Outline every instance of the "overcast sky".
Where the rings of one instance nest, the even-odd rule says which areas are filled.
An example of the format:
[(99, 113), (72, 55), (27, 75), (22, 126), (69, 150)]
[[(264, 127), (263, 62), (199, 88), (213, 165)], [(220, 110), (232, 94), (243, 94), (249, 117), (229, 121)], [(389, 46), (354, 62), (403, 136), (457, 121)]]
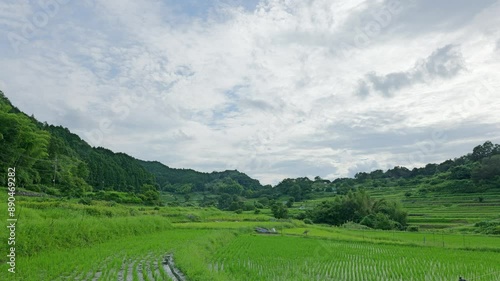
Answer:
[(318, 176), (330, 179), (353, 175), (357, 172), (391, 168), (397, 165), (411, 168), (460, 156), (487, 140), (500, 144), (500, 2), (490, 0), (339, 1), (327, 0), (197, 0), (128, 1), (124, 0), (53, 0), (49, 1), (1, 0), (0, 7), (0, 88), (20, 109), (42, 121), (67, 127), (94, 146), (101, 146), (145, 160), (157, 160), (171, 167), (196, 169), (202, 171), (237, 169), (267, 184), (275, 184), (285, 177)]

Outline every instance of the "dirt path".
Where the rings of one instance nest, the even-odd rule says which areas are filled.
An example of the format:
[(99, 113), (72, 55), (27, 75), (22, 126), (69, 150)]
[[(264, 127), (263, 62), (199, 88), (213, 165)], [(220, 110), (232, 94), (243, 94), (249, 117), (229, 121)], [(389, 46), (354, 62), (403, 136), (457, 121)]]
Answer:
[(156, 281), (161, 280), (187, 281), (187, 279), (181, 271), (176, 267), (173, 259), (173, 255), (169, 253), (162, 257), (148, 252), (147, 256), (133, 256), (135, 257), (120, 256), (118, 262), (109, 263), (116, 257), (109, 257), (99, 263), (94, 270), (77, 270), (60, 277), (57, 281), (71, 281), (75, 280), (90, 281), (110, 280), (125, 281), (139, 280), (137, 281), (154, 280)]
[(163, 262), (163, 266), (165, 271), (173, 281), (185, 281), (187, 280), (179, 269), (175, 267), (172, 254), (167, 254)]

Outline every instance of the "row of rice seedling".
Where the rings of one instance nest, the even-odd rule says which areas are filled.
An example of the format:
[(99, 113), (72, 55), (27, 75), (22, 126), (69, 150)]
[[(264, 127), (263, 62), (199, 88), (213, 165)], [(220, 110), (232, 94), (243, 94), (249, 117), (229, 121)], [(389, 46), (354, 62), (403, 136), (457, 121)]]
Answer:
[(226, 274), (233, 280), (354, 280), (454, 280), (460, 276), (466, 276), (471, 280), (496, 281), (500, 273), (500, 253), (495, 252), (463, 251), (463, 250), (408, 246), (325, 240), (307, 238), (280, 236), (262, 236), (242, 235), (226, 246), (219, 249), (209, 265), (209, 270)]
[[(169, 280), (161, 262), (167, 253), (171, 252), (175, 253), (190, 246), (192, 241), (209, 237), (215, 233), (221, 235), (221, 231), (190, 230), (170, 229), (150, 234), (123, 237), (87, 247), (75, 247), (67, 250), (59, 249), (41, 252), (31, 256), (25, 255), (17, 255), (15, 275), (7, 275), (7, 263), (0, 265), (0, 280), (23, 280), (27, 281), (52, 280), (125, 280), (131, 281), (144, 280)], [(189, 253), (184, 253), (185, 260)]]
[(303, 236), (303, 233), (307, 230), (308, 236), (315, 237), (329, 238), (339, 240), (364, 241), (368, 241), (376, 243), (409, 244), (425, 246), (452, 248), (483, 249), (488, 249), (496, 251), (500, 251), (500, 239), (498, 236), (477, 234), (466, 234), (439, 232), (409, 232), (393, 231), (371, 230), (364, 230), (348, 229), (340, 227), (329, 227), (312, 225), (305, 227), (301, 227), (284, 229), (283, 233), (291, 235)]

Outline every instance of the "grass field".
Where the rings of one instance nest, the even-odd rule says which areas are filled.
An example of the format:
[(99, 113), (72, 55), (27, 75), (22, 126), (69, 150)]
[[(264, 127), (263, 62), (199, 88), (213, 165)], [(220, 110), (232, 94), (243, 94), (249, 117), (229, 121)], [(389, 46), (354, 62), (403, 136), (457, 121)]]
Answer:
[(268, 236), (244, 235), (236, 239), (226, 246), (219, 249), (216, 253), (211, 266), (212, 270), (217, 271), (221, 270), (230, 274), (233, 280), (379, 280), (452, 280), (458, 279), (458, 275), (468, 276), (470, 280), (498, 280), (499, 268), (498, 260), (500, 254), (492, 252), (473, 252), (432, 247), (417, 247), (398, 245), (376, 244), (363, 242), (324, 240), (310, 238), (283, 236)]
[[(478, 194), (472, 193), (441, 193), (431, 192), (420, 194), (416, 190), (399, 187), (390, 187), (388, 188), (367, 189), (368, 194), (374, 199), (384, 198), (400, 202), (404, 208), (408, 213), (408, 224), (417, 226), (423, 230), (434, 230), (455, 228), (470, 225), (482, 221), (500, 219), (500, 191), (489, 191)], [(321, 201), (328, 200), (328, 196), (324, 198), (310, 200), (305, 203), (296, 203), (308, 208)], [(409, 197), (404, 195), (408, 192), (412, 193)]]
[[(89, 205), (83, 205), (71, 200), (28, 198), (18, 197), (18, 213), (19, 219), (16, 234), (16, 274), (8, 273), (7, 259), (2, 255), (0, 269), (0, 280), (169, 280), (167, 267), (163, 263), (166, 254), (173, 254), (176, 265), (191, 281), (224, 280), (230, 281), (245, 280), (458, 280), (458, 276), (464, 276), (468, 280), (498, 281), (500, 274), (500, 236), (461, 232), (461, 228), (468, 228), (472, 222), (498, 218), (496, 203), (476, 205), (480, 202), (470, 203), (472, 196), (467, 194), (437, 198), (427, 205), (424, 198), (408, 198), (397, 192), (391, 196), (402, 201), (409, 211), (411, 223), (419, 225), (446, 224), (451, 220), (450, 228), (425, 228), (419, 232), (384, 231), (312, 225), (296, 220), (274, 220), (267, 209), (257, 215), (250, 211), (240, 214), (225, 212), (212, 208), (186, 207), (159, 207), (129, 206), (97, 201)], [(261, 235), (254, 232), (255, 227), (276, 228), (276, 235)], [(6, 197), (2, 191), (0, 208), (6, 208)], [(491, 194), (483, 203), (493, 202), (498, 194)], [(294, 212), (300, 212), (299, 207), (313, 202), (295, 204)], [(7, 232), (1, 231), (0, 236), (1, 241), (7, 241)], [(3, 243), (2, 248), (7, 253), (7, 243)], [(6, 213), (2, 212), (1, 218), (6, 220)], [(373, 196), (389, 195), (381, 192)]]

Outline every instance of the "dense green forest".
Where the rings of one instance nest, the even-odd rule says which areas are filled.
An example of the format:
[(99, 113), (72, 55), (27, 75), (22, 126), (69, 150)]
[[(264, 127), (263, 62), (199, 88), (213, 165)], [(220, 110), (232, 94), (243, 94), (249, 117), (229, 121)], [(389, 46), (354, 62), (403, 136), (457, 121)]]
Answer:
[(264, 186), (244, 173), (234, 170), (220, 172), (204, 173), (188, 169), (175, 169), (158, 162), (149, 162), (136, 159), (124, 153), (116, 153), (101, 147), (92, 147), (77, 135), (62, 127), (39, 122), (32, 116), (28, 116), (11, 104), (4, 94), (0, 91), (0, 184), (5, 185), (5, 173), (8, 167), (16, 167), (19, 186), (35, 192), (42, 192), (53, 196), (84, 197), (128, 203), (137, 203), (160, 204), (161, 191), (184, 196), (187, 202), (192, 193), (204, 194), (199, 205), (208, 206), (212, 205), (224, 210), (236, 210), (244, 208), (243, 199), (254, 198), (257, 206), (273, 206), (279, 198), (292, 202), (296, 202), (333, 194), (349, 196), (357, 190), (382, 188), (394, 186), (407, 187), (420, 193), (435, 191), (458, 192), (480, 192), (490, 189), (500, 189), (500, 145), (488, 141), (475, 147), (469, 154), (437, 164), (428, 164), (424, 167), (409, 169), (405, 167), (395, 167), (386, 171), (359, 172), (352, 178), (341, 178), (331, 181), (317, 177), (313, 179), (302, 177), (293, 179), (287, 178), (275, 186)]
[[(160, 190), (176, 192), (180, 194), (202, 191), (209, 191), (217, 194), (228, 193), (241, 195), (262, 188), (259, 182), (238, 171), (203, 173), (192, 170), (170, 168), (158, 162), (147, 162), (136, 159), (124, 153), (116, 153), (101, 147), (92, 147), (77, 135), (62, 127), (39, 122), (33, 117), (28, 116), (11, 104), (4, 94), (0, 91), (0, 165), (1, 171), (0, 184), (5, 185), (5, 172), (8, 167), (16, 167), (19, 186), (32, 191), (42, 192), (55, 196), (81, 197), (91, 195), (99, 199), (120, 201), (126, 203), (158, 203)], [(129, 194), (128, 196), (118, 195), (117, 192)]]

